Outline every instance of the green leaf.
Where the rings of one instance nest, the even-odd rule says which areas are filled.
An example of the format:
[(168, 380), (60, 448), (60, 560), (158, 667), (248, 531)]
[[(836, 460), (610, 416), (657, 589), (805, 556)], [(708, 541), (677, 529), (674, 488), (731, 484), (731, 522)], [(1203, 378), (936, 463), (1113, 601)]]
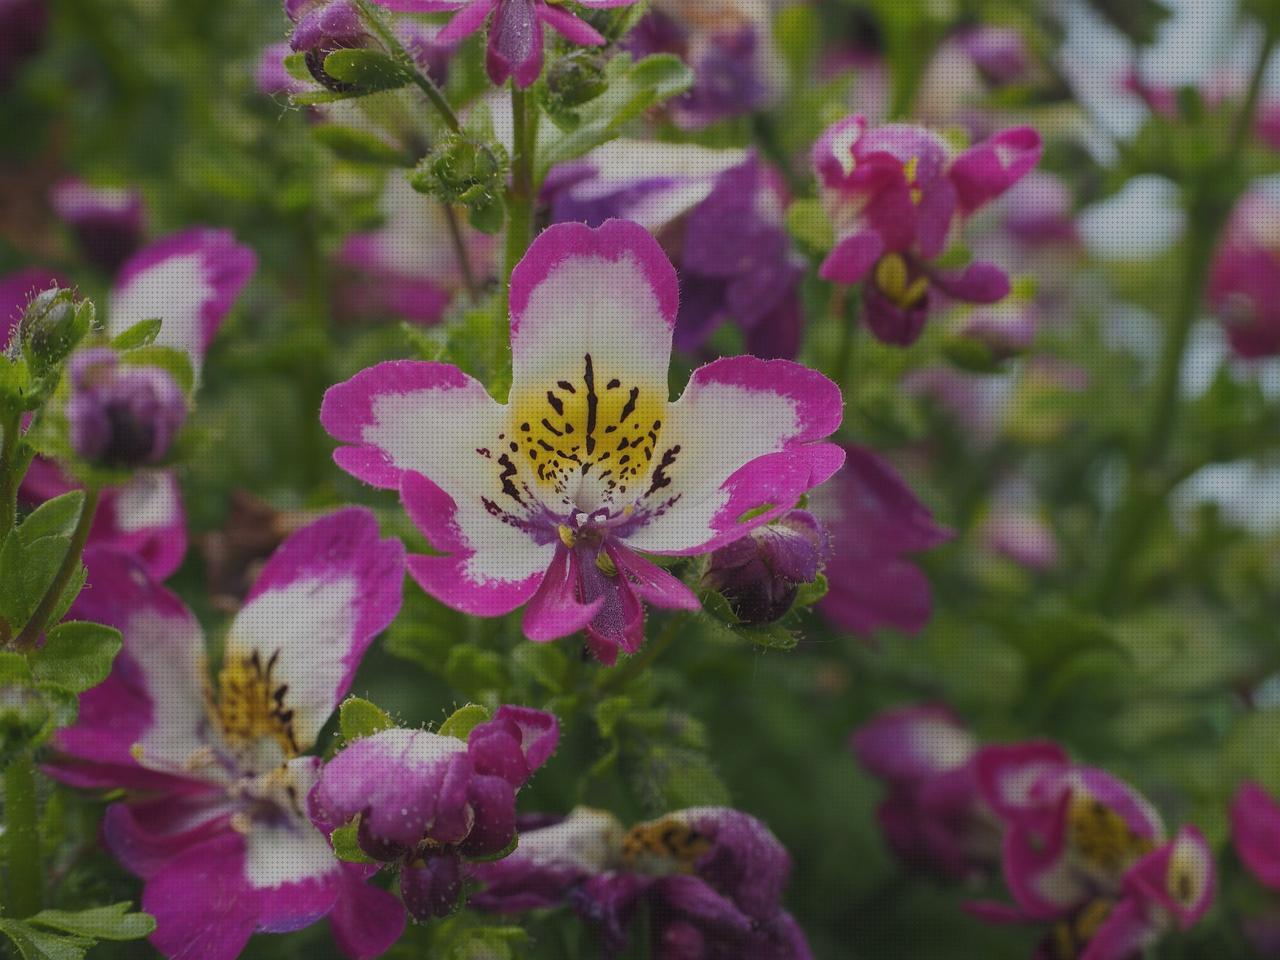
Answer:
[(827, 577), (820, 573), (814, 581), (800, 585), (794, 603), (794, 607), (806, 608), (812, 606), (825, 597), (828, 592), (829, 586)]
[(563, 693), (569, 688), (569, 661), (561, 649), (554, 644), (542, 644), (526, 643), (517, 646), (511, 654), (511, 662), (517, 677), (521, 674), (525, 674), (554, 693)]
[(152, 318), (139, 321), (111, 340), (111, 346), (116, 349), (122, 351), (148, 346), (154, 343), (161, 329), (162, 320), (158, 318)]
[(69, 936), (51, 934), (38, 930), (19, 920), (0, 918), (0, 931), (10, 939), (22, 960), (82, 960), (87, 950), (94, 945), (94, 941), (73, 935)]
[(474, 728), (490, 719), (490, 713), (486, 708), (478, 704), (471, 703), (463, 706), (454, 711), (442, 724), (438, 731), (440, 735), (454, 737), (465, 741)]
[(366, 737), (394, 726), (391, 717), (378, 706), (367, 700), (353, 696), (346, 699), (341, 705), (339, 711), (340, 730), (344, 739), (348, 742)]
[(152, 366), (168, 371), (183, 391), (189, 394), (194, 389), (195, 377), (191, 361), (187, 353), (177, 349), (152, 344), (123, 353), (120, 358), (123, 363), (136, 366)]
[(408, 167), (413, 165), (412, 159), (396, 148), (388, 144), (372, 133), (335, 124), (322, 124), (313, 129), (312, 136), (342, 159), (358, 163)]
[(835, 244), (834, 230), (820, 202), (815, 199), (799, 199), (791, 204), (786, 213), (786, 225), (792, 236), (805, 246), (815, 252), (825, 253), (831, 250)]
[(283, 58), (282, 63), (286, 71), (293, 79), (314, 83), (315, 79), (307, 65), (305, 53), (291, 53)]
[(26, 623), (55, 577), (70, 545), (69, 537), (47, 535), (26, 544), (19, 528), (18, 533), (9, 536), (0, 550), (0, 583), (5, 586), (0, 592), (0, 614), (15, 630)]
[(552, 124), (544, 124), (541, 129), (537, 148), (536, 175), (539, 182), (554, 165), (582, 156), (595, 147), (619, 136), (624, 126), (651, 107), (688, 90), (694, 81), (692, 70), (678, 58), (669, 54), (660, 54), (632, 63), (626, 55), (616, 57), (605, 67), (609, 85), (606, 92), (587, 103), (577, 112), (579, 120), (573, 130), (565, 131)]
[(103, 940), (124, 941), (144, 938), (155, 930), (155, 921), (148, 913), (130, 912), (131, 902), (125, 901), (108, 906), (92, 908), (75, 912), (59, 910), (45, 910), (29, 918), (26, 922), (56, 930), (63, 933)]
[(84, 501), (84, 491), (74, 490), (43, 503), (26, 517), (19, 529), (19, 535), (28, 543), (43, 537), (57, 536), (69, 538), (72, 534), (80, 515)]
[(74, 724), (78, 716), (79, 700), (75, 692), (63, 686), (49, 682), (38, 682), (37, 690), (47, 711), (43, 724), (33, 737), (33, 743), (38, 744), (43, 743), (57, 730)]
[(368, 49), (341, 49), (329, 54), (324, 61), (324, 71), (338, 81), (352, 85), (362, 94), (398, 89), (411, 81), (411, 74), (406, 68), (385, 53)]
[(484, 692), (504, 689), (508, 680), (504, 658), (495, 652), (465, 645), (458, 645), (451, 650), (445, 665), (444, 675), (450, 684), (472, 699), (483, 699)]
[(759, 648), (783, 651), (791, 651), (797, 646), (799, 639), (798, 635), (780, 624), (776, 623), (758, 626), (739, 626), (735, 628), (738, 634)]
[(352, 823), (336, 828), (330, 836), (335, 855), (341, 860), (348, 862), (361, 863), (372, 863), (376, 862), (363, 851), (358, 842), (358, 823)]
[(632, 706), (632, 700), (626, 696), (614, 696), (601, 701), (595, 709), (595, 718), (598, 729), (601, 735), (606, 738), (611, 738), (615, 736), (619, 725)]
[(0, 686), (16, 685), (29, 686), (35, 681), (27, 660), (22, 654), (10, 651), (0, 651)]
[(731, 802), (729, 791), (715, 770), (709, 758), (699, 751), (655, 743), (644, 757), (637, 773), (638, 785), (654, 809), (670, 810), (701, 806), (726, 806)]
[(122, 638), (120, 632), (108, 626), (84, 621), (72, 621), (59, 624), (48, 631), (45, 645), (33, 655), (32, 661), (33, 673), (38, 680), (59, 685), (75, 692), (83, 692), (103, 682), (109, 674), (112, 664), (122, 645)]

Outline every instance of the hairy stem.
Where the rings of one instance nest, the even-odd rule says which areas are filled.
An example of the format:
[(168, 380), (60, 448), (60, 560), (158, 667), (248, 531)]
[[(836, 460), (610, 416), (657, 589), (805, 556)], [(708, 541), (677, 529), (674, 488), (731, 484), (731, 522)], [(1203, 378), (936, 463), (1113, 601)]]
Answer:
[(473, 305), (479, 301), (479, 289), (471, 262), (469, 254), (456, 212), (451, 204), (442, 201), (441, 205), (443, 209), (460, 271), (462, 275), (469, 299)]
[(85, 500), (66, 554), (54, 578), (31, 617), (16, 638), (13, 645), (17, 650), (29, 650), (34, 648), (78, 567), (95, 517), (100, 499), (100, 489), (91, 485), (86, 491)]
[(614, 692), (624, 689), (637, 677), (646, 671), (673, 643), (687, 620), (687, 614), (682, 611), (672, 616), (661, 633), (628, 661), (605, 676), (598, 689), (601, 694)]
[(5, 904), (5, 914), (22, 919), (37, 912), (42, 908), (44, 877), (41, 861), (38, 828), (37, 789), (34, 763), (30, 755), (24, 752), (7, 767), (4, 773), (5, 848), (7, 853), (8, 893)]
[(423, 91), (446, 125), (453, 132), (460, 132), (461, 126), (458, 117), (439, 88), (420, 68), (417, 62), (408, 52), (387, 23), (369, 0), (355, 0), (362, 16), (389, 52), (408, 73), (413, 83)]

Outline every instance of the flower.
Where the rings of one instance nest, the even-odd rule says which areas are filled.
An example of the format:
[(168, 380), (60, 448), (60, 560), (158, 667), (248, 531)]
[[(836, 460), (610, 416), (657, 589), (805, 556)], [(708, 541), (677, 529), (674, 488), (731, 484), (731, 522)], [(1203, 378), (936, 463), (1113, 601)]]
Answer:
[(1052, 526), (1045, 517), (1030, 481), (1025, 476), (1016, 476), (1001, 483), (994, 495), (989, 509), (979, 525), (979, 537), (985, 547), (1034, 572), (1045, 572), (1056, 566), (1060, 559), (1059, 543)]
[(1207, 297), (1224, 328), (1231, 346), (1238, 355), (1249, 359), (1280, 354), (1280, 203), (1263, 191), (1253, 191), (1239, 201), (1212, 262)]
[(555, 751), (560, 731), (554, 714), (522, 707), (501, 706), (491, 720), (474, 727), (465, 740), (424, 730), (388, 729), (353, 742), (325, 765), (309, 802), (313, 819), (325, 831), (359, 817), (357, 836), (366, 853), (378, 860), (399, 862), (402, 899), (408, 912), (419, 921), (451, 913), (461, 892), (463, 856), (492, 857), (511, 845), (516, 829), (516, 794)]
[(954, 224), (1006, 191), (1036, 165), (1041, 151), (1041, 137), (1030, 127), (1010, 128), (955, 156), (943, 140), (925, 128), (895, 123), (868, 130), (867, 119), (857, 114), (831, 126), (816, 143), (812, 155), (824, 207), (836, 231), (836, 245), (819, 269), (822, 278), (849, 285), (870, 278), (864, 286), (867, 325), (882, 342), (908, 346), (917, 339), (928, 316), (933, 288), (956, 300), (986, 304), (1002, 300), (1009, 291), (1008, 276), (993, 264), (977, 262), (960, 269), (943, 269), (932, 264), (945, 250)]
[[(230, 231), (207, 228), (194, 228), (157, 241), (132, 256), (121, 269), (110, 292), (105, 324), (108, 335), (116, 336), (143, 319), (160, 318), (163, 322), (156, 343), (186, 352), (198, 375), (206, 350), (234, 302), (256, 269), (256, 257), (251, 249), (238, 243)], [(187, 551), (186, 517), (176, 477), (171, 472), (141, 469), (123, 486), (104, 488), (88, 544), (111, 548), (137, 557), (154, 578), (162, 581), (176, 571)], [(0, 343), (6, 339), (5, 322), (15, 329), (30, 298), (62, 281), (59, 276), (34, 267), (0, 279)], [(37, 456), (29, 468), (18, 495), (25, 504), (36, 505), (79, 486), (52, 461)]]
[[(486, 64), (490, 81), (501, 86), (510, 76), (521, 89), (531, 86), (540, 76), (543, 63), (543, 25), (549, 26), (574, 43), (585, 46), (597, 46), (605, 43), (605, 38), (595, 29), (560, 6), (543, 0), (376, 0), (389, 10), (414, 13), (456, 11), (456, 15), (438, 36), (439, 42), (454, 43), (476, 32), (488, 21), (489, 27)], [(631, 5), (636, 0), (577, 0), (583, 7), (599, 9)]]
[(567, 904), (599, 932), (606, 957), (626, 950), (632, 921), (641, 903), (648, 903), (654, 957), (663, 960), (810, 960), (812, 955), (797, 923), (781, 906), (781, 897), (791, 871), (791, 857), (764, 824), (743, 812), (723, 807), (688, 808), (626, 830), (609, 812), (579, 807), (565, 817), (522, 830), (516, 852), (500, 861), (470, 865), (467, 872), (485, 886), (468, 901), (474, 909), (503, 914)]
[(701, 584), (724, 594), (737, 618), (746, 623), (757, 624), (775, 622), (790, 610), (801, 584), (815, 582), (830, 551), (829, 538), (825, 529), (813, 515), (804, 510), (792, 510), (784, 516), (713, 552)]
[(944, 706), (929, 704), (894, 708), (878, 715), (852, 735), (849, 745), (862, 766), (887, 784), (890, 790), (878, 809), (880, 825), (891, 848), (906, 865), (957, 879), (980, 875), (999, 862), (999, 825), (980, 797), (973, 761), (979, 750), (977, 741), (954, 713)]
[(644, 641), (642, 600), (670, 609), (698, 609), (698, 599), (686, 585), (638, 552), (682, 556), (712, 552), (786, 512), (807, 491), (839, 469), (842, 449), (824, 441), (843, 416), (839, 389), (824, 376), (788, 361), (738, 357), (720, 359), (695, 371), (681, 399), (668, 402), (667, 371), (679, 296), (675, 272), (651, 235), (634, 223), (612, 220), (595, 230), (580, 224), (555, 224), (538, 237), (512, 275), (510, 293), (513, 382), (506, 405), (493, 401), (483, 385), (449, 364), (406, 361), (382, 363), (327, 391), (321, 422), (342, 443), (334, 458), (348, 473), (376, 486), (399, 490), (408, 513), (440, 554), (410, 557), (409, 570), (424, 590), (452, 608), (475, 615), (501, 616), (525, 604), (523, 631), (533, 641), (549, 641), (585, 629), (592, 652), (607, 664), (622, 650), (633, 654)]
[(1044, 741), (982, 748), (974, 762), (980, 791), (985, 802), (1004, 825), (1003, 872), (1016, 906), (982, 903), (968, 905), (971, 912), (988, 922), (1044, 924), (1050, 926), (1049, 940), (1058, 954), (1089, 960), (1134, 960), (1171, 925), (1186, 930), (1202, 917), (1213, 900), (1216, 882), (1214, 858), (1203, 836), (1194, 827), (1184, 826), (1167, 842), (1159, 813), (1136, 790), (1102, 770), (1073, 764), (1058, 746)]
[(85, 461), (105, 466), (128, 469), (160, 461), (166, 454), (187, 416), (187, 397), (168, 372), (158, 367), (121, 365), (117, 354), (109, 348), (99, 347), (77, 352), (70, 364), (71, 395), (67, 408), (72, 447)]
[[(453, 241), (445, 207), (437, 200), (417, 194), (404, 178), (390, 177), (380, 203), (386, 222), (376, 230), (347, 236), (335, 260), (349, 271), (341, 283), (339, 294), (345, 312), (365, 318), (371, 314), (390, 313), (424, 325), (438, 322), (456, 294), (465, 287), (465, 274)], [(458, 222), (472, 272), (483, 282), (494, 273), (497, 246), (495, 239)]]
[(789, 196), (778, 176), (751, 151), (710, 149), (690, 144), (659, 144), (618, 139), (599, 148), (582, 160), (554, 169), (544, 190), (551, 204), (553, 222), (579, 221), (595, 227), (611, 216), (633, 220), (657, 235), (678, 268), (682, 298), (675, 331), (676, 346), (689, 351), (699, 349), (718, 326), (730, 319), (743, 330), (748, 351), (765, 358), (792, 357), (798, 349), (803, 326), (800, 283), (805, 273), (804, 261), (793, 249), (783, 219)]
[(881, 456), (859, 447), (845, 446), (845, 467), (831, 484), (812, 495), (810, 509), (828, 526), (833, 553), (826, 567), (829, 591), (818, 604), (819, 611), (835, 625), (865, 636), (886, 625), (912, 634), (922, 629), (931, 614), (931, 598), (928, 580), (906, 555), (930, 549), (952, 538), (952, 532), (936, 524), (931, 514)]
[(327, 56), (339, 50), (364, 48), (374, 43), (354, 0), (285, 0), (285, 13), (295, 24), (290, 41), (291, 50), (304, 54), (307, 68), (314, 79), (327, 88), (342, 92), (350, 91), (353, 86), (333, 78), (323, 67)]
[(305, 755), (348, 688), (366, 648), (399, 611), (403, 574), (403, 548), (397, 540), (381, 540), (372, 513), (351, 507), (313, 523), (288, 539), (266, 565), (244, 607), (230, 625), (216, 681), (207, 676), (204, 634), (191, 612), (129, 557), (96, 547), (85, 552), (93, 586), (77, 599), (72, 615), (114, 626), (124, 635), (124, 646), (107, 681), (82, 696), (78, 723), (58, 733), (51, 775), (72, 786), (129, 791), (131, 798), (108, 806), (101, 831), (108, 849), (145, 882), (141, 904), (157, 921), (151, 941), (164, 955), (216, 959), (237, 957), (252, 933), (296, 930), (328, 915), (338, 944), (352, 957), (374, 957), (397, 939), (402, 912), (392, 896), (365, 884), (368, 868), (340, 862), (305, 813), (306, 799), (320, 772), (320, 758)]
[(0, 89), (8, 85), (22, 63), (40, 50), (43, 45), (49, 22), (49, 6), (45, 0), (0, 0)]
[(767, 0), (655, 0), (652, 9), (626, 37), (622, 46), (638, 58), (659, 53), (676, 54), (693, 68), (695, 79), (692, 88), (672, 102), (669, 108), (676, 123), (686, 129), (700, 129), (716, 121), (753, 112), (765, 107), (777, 96), (777, 55), (773, 45), (772, 17)]
[(50, 191), (50, 202), (56, 214), (72, 229), (83, 252), (90, 261), (108, 273), (114, 273), (139, 246), (143, 238), (145, 207), (139, 190), (128, 188), (95, 187), (77, 178), (69, 178), (58, 182)]

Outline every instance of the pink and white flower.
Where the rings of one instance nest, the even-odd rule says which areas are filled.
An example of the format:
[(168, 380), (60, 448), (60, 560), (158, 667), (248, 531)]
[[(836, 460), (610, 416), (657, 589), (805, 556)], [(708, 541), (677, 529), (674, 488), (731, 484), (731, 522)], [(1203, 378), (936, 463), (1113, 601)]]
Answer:
[(675, 272), (653, 237), (635, 223), (611, 220), (595, 230), (580, 224), (557, 224), (540, 235), (513, 273), (510, 298), (513, 383), (506, 405), (491, 399), (483, 385), (449, 364), (403, 361), (382, 363), (329, 390), (320, 416), (330, 434), (347, 444), (334, 454), (339, 465), (364, 482), (400, 491), (403, 504), (439, 554), (409, 558), (410, 572), (428, 593), (461, 612), (498, 617), (525, 604), (524, 631), (531, 640), (548, 641), (585, 629), (593, 653), (607, 664), (643, 643), (643, 600), (670, 609), (698, 609), (698, 599), (686, 585), (640, 553), (686, 556), (711, 552), (789, 510), (803, 493), (830, 477), (845, 459), (842, 449), (825, 441), (843, 417), (840, 391), (827, 377), (788, 361), (725, 357), (696, 370), (679, 401), (668, 401), (667, 372), (679, 296)]
[(114, 626), (124, 635), (124, 646), (107, 681), (82, 696), (78, 723), (58, 733), (52, 776), (75, 787), (129, 791), (132, 798), (110, 805), (103, 820), (103, 840), (123, 864), (146, 881), (141, 904), (158, 922), (151, 941), (166, 956), (224, 960), (237, 956), (253, 933), (295, 931), (328, 915), (338, 944), (350, 957), (375, 957), (399, 935), (403, 912), (391, 895), (365, 884), (368, 868), (340, 862), (307, 815), (305, 802), (320, 773), (320, 758), (305, 755), (350, 684), (366, 648), (399, 611), (403, 574), (403, 548), (397, 540), (381, 540), (372, 513), (351, 507), (315, 522), (289, 538), (270, 559), (228, 633), (216, 681), (208, 676), (204, 632), (190, 611), (130, 557), (97, 547), (85, 551), (92, 584), (77, 600), (72, 615)]
[(956, 155), (943, 139), (925, 128), (895, 123), (869, 129), (866, 118), (855, 114), (830, 127), (813, 147), (812, 158), (824, 207), (836, 233), (836, 245), (819, 269), (822, 278), (847, 285), (863, 281), (867, 324), (881, 341), (907, 346), (918, 337), (929, 314), (931, 289), (959, 301), (987, 304), (1001, 300), (1009, 293), (1009, 277), (993, 264), (977, 262), (960, 269), (942, 269), (931, 263), (946, 250), (954, 225), (1006, 191), (1033, 168), (1041, 155), (1041, 138), (1031, 127), (1010, 128)]
[[(600, 46), (606, 41), (600, 33), (557, 3), (546, 0), (376, 0), (389, 10), (412, 13), (457, 12), (437, 38), (441, 43), (453, 43), (473, 34), (488, 22), (487, 70), (492, 83), (501, 86), (510, 76), (521, 89), (531, 86), (540, 76), (543, 63), (543, 27), (549, 27), (574, 43), (584, 46)], [(577, 0), (583, 6), (593, 10), (631, 5), (636, 0)]]

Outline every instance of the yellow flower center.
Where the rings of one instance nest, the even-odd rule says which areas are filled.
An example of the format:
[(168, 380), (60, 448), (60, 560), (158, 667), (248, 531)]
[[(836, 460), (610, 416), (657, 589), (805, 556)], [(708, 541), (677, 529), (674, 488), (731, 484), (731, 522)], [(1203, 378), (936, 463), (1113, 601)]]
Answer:
[(238, 745), (249, 744), (268, 737), (275, 739), (287, 757), (297, 756), (299, 752), (293, 728), (293, 711), (284, 705), (289, 685), (273, 680), (272, 675), (279, 658), (278, 650), (263, 664), (259, 651), (255, 650), (247, 656), (229, 654), (219, 673), (217, 695), (210, 707), (228, 741)]
[(927, 293), (929, 284), (927, 276), (920, 276), (911, 282), (907, 263), (899, 253), (889, 253), (882, 257), (875, 268), (875, 282), (881, 292), (902, 309), (909, 309), (917, 305)]
[(640, 869), (648, 873), (692, 872), (697, 860), (711, 848), (711, 839), (675, 818), (670, 817), (635, 825), (625, 838), (622, 847), (622, 862), (630, 869)]
[(1153, 842), (1133, 831), (1121, 815), (1097, 800), (1082, 795), (1074, 798), (1068, 814), (1072, 844), (1087, 863), (1111, 873), (1118, 873), (1153, 848)]

